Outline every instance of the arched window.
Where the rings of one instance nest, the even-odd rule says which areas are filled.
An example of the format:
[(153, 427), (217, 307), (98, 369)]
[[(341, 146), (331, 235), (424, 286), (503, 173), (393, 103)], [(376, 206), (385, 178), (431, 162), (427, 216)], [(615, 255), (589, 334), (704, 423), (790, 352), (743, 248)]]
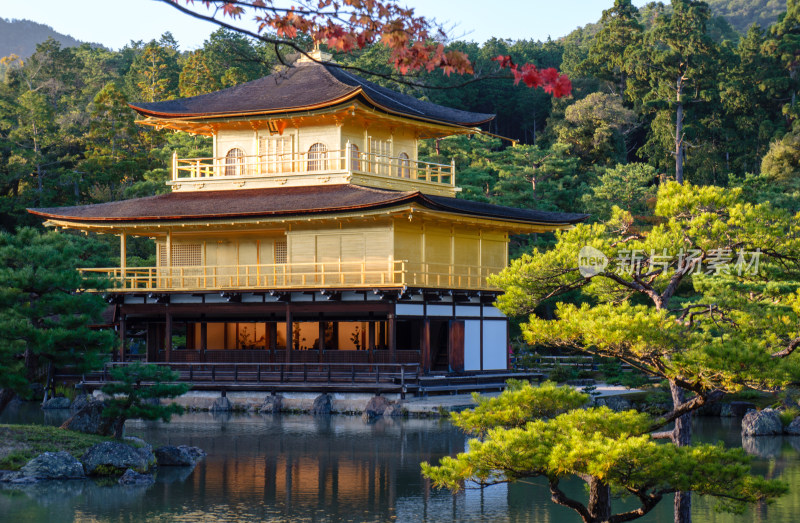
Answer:
[(404, 152), (399, 155), (398, 160), (398, 176), (404, 178), (410, 178), (411, 174), (409, 155)]
[(225, 171), (224, 169), (225, 176), (235, 176), (243, 174), (244, 152), (238, 148), (232, 148), (227, 153), (225, 159)]
[(327, 147), (321, 143), (315, 143), (309, 148), (308, 155), (308, 171), (315, 171), (326, 170), (328, 169), (327, 152)]
[(350, 170), (355, 171), (360, 171), (361, 169), (360, 153), (357, 145), (351, 142), (350, 147), (350, 155), (351, 163)]

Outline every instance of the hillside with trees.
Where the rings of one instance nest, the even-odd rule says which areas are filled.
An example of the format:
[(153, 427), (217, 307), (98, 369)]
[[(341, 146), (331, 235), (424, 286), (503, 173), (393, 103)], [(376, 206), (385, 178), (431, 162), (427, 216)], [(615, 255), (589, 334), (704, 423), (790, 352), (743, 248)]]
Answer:
[(61, 34), (49, 26), (29, 20), (8, 19), (0, 18), (0, 56), (6, 56), (14, 54), (25, 59), (36, 51), (36, 46), (50, 38), (58, 42), (63, 47), (72, 47), (79, 46), (82, 42), (68, 35)]
[(751, 25), (757, 24), (764, 28), (777, 21), (778, 15), (786, 10), (787, 0), (707, 0), (712, 12), (716, 16), (724, 17), (737, 31), (745, 33)]

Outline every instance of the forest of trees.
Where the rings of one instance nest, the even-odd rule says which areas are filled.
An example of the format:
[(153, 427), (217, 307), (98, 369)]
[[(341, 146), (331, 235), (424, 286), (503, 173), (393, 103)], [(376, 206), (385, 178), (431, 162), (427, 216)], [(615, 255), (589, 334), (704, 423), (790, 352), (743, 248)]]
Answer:
[[(573, 97), (560, 99), (499, 79), (469, 83), (465, 77), (423, 72), (413, 80), (426, 88), (394, 83), (391, 87), (437, 103), (473, 111), (498, 114), (487, 130), (520, 143), (480, 136), (451, 138), (424, 144), (421, 153), (431, 159), (455, 160), (462, 197), (521, 207), (588, 212), (597, 220), (608, 218), (612, 204), (621, 205), (641, 220), (648, 221), (657, 184), (680, 173), (690, 183), (745, 186), (750, 197), (796, 207), (800, 164), (800, 124), (796, 124), (797, 60), (800, 47), (800, 12), (795, 1), (771, 26), (743, 26), (750, 21), (771, 20), (780, 3), (772, 0), (694, 2), (675, 0), (669, 4), (651, 3), (638, 10), (628, 0), (618, 0), (598, 23), (587, 25), (556, 41), (491, 40), (482, 44), (456, 41), (449, 45), (468, 54), (477, 72), (496, 69), (493, 57), (510, 54), (516, 62), (559, 68), (573, 79)], [(52, 39), (39, 44), (31, 57), (3, 57), (4, 75), (0, 84), (0, 229), (11, 231), (20, 226), (39, 224), (24, 212), (25, 208), (93, 203), (165, 192), (171, 151), (183, 156), (209, 156), (209, 139), (136, 126), (128, 101), (157, 101), (205, 93), (268, 75), (277, 62), (274, 48), (220, 28), (197, 50), (183, 53), (170, 33), (150, 42), (133, 42), (116, 52), (87, 44), (65, 48)], [(338, 62), (380, 72), (392, 71), (384, 47), (374, 46), (355, 53), (337, 56)], [(512, 255), (527, 250), (530, 238), (516, 239)], [(677, 78), (684, 78), (678, 98), (675, 87)]]

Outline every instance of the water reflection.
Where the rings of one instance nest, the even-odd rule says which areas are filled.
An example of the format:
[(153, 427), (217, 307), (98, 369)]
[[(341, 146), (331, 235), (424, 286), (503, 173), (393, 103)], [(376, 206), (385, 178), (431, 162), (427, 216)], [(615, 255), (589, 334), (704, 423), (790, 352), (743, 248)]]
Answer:
[[(454, 496), (445, 491), (432, 490), (419, 474), (419, 463), (463, 451), (467, 439), (446, 422), (431, 420), (380, 419), (369, 424), (354, 416), (321, 417), (193, 413), (178, 417), (169, 425), (153, 422), (129, 422), (128, 432), (156, 444), (186, 444), (202, 447), (209, 455), (194, 468), (166, 468), (158, 471), (155, 484), (143, 487), (100, 486), (90, 480), (0, 488), (0, 520), (5, 521), (317, 521), (321, 522), (370, 521), (406, 521), (565, 522), (578, 521), (570, 510), (551, 504), (544, 480), (538, 479), (481, 490), (469, 490)], [(793, 521), (800, 510), (800, 464), (796, 447), (800, 447), (800, 438), (756, 438), (743, 444), (757, 456), (757, 470), (770, 477), (782, 477), (798, 488), (770, 508), (760, 507), (738, 517), (715, 513), (711, 504), (699, 500), (693, 505), (696, 523), (725, 523), (741, 521)], [(742, 446), (738, 419), (700, 418), (694, 426), (698, 441), (723, 441), (728, 446)], [(672, 521), (671, 500), (665, 500), (655, 511), (639, 521), (665, 523)], [(583, 498), (586, 493), (581, 482), (567, 482), (564, 486), (570, 495)], [(616, 502), (615, 512), (633, 506)]]

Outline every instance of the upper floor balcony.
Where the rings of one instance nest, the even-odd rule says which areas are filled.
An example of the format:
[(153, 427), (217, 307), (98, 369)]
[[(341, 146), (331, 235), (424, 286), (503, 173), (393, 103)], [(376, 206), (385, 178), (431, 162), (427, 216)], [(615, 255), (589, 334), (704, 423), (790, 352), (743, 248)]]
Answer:
[(418, 190), (424, 193), (445, 196), (454, 196), (460, 189), (456, 187), (455, 162), (448, 165), (412, 160), (405, 153), (395, 156), (359, 151), (355, 145), (348, 143), (343, 150), (328, 150), (321, 144), (306, 151), (255, 155), (245, 155), (241, 149), (231, 149), (225, 157), (183, 159), (173, 155), (172, 178), (169, 183), (175, 191), (219, 190), (243, 188), (283, 187), (351, 183), (358, 185), (403, 191)]
[(281, 290), (399, 288), (412, 287), (469, 290), (498, 290), (487, 283), (487, 277), (497, 270), (473, 265), (453, 264), (412, 263), (404, 260), (395, 260), (390, 258), (385, 261), (340, 262), (324, 263), (292, 263), (249, 265), (158, 267), (128, 267), (81, 269), (83, 273), (99, 275), (111, 281), (114, 285), (109, 289), (97, 289), (115, 292), (169, 292)]

